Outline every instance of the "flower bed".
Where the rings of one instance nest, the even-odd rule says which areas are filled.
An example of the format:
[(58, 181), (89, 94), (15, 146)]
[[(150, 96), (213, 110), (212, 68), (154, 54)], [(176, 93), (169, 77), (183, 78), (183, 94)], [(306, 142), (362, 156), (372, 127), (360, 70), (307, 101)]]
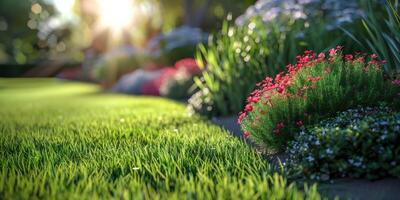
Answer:
[(397, 97), (399, 89), (398, 85), (398, 81), (391, 82), (386, 80), (381, 69), (381, 61), (376, 60), (376, 55), (354, 54), (342, 55), (341, 46), (333, 49), (329, 50), (328, 55), (324, 53), (317, 54), (307, 50), (304, 55), (297, 57), (298, 62), (294, 65), (288, 65), (288, 72), (281, 72), (274, 78), (268, 77), (256, 85), (260, 88), (253, 91), (247, 100), (247, 104), (244, 109), (240, 114), (238, 122), (240, 123), (244, 132), (244, 138), (250, 137), (251, 139), (273, 151), (280, 151), (284, 149), (286, 143), (294, 138), (295, 134), (301, 126), (314, 123), (341, 110), (345, 110), (358, 105), (375, 105), (381, 101), (385, 101), (393, 103), (397, 102)]

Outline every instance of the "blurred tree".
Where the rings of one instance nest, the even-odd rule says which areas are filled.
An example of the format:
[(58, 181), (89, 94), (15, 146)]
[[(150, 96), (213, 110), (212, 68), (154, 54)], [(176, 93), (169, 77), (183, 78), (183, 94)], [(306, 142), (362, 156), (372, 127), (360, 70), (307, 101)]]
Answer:
[(52, 7), (40, 0), (35, 1), (29, 0), (0, 0), (0, 37), (1, 45), (4, 49), (4, 51), (10, 59), (8, 62), (14, 62), (19, 64), (23, 64), (40, 58), (41, 51), (39, 45), (39, 40), (37, 36), (38, 30), (37, 31), (40, 21), (47, 19), (54, 11)]

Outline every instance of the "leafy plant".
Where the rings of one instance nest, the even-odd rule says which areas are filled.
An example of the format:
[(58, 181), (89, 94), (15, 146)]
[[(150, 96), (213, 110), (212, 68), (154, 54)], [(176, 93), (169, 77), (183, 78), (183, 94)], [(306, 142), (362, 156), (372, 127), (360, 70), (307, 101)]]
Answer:
[(287, 151), (289, 155), (289, 165), (295, 174), (318, 180), (324, 181), (335, 178), (347, 177), (376, 179), (391, 176), (400, 177), (400, 156), (400, 114), (392, 111), (387, 107), (381, 106), (373, 108), (369, 107), (348, 110), (339, 114), (334, 118), (323, 121), (316, 126), (301, 132), (297, 138), (290, 144)]
[(357, 39), (362, 33), (357, 32), (353, 33), (343, 29), (350, 37), (360, 45), (372, 52), (378, 55), (381, 60), (385, 59), (388, 63), (383, 67), (386, 71), (392, 74), (396, 74), (400, 73), (400, 18), (399, 14), (400, 10), (400, 6), (398, 4), (398, 0), (395, 0), (393, 4), (391, 1), (387, 0), (384, 11), (385, 13), (384, 17), (384, 21), (382, 20), (381, 11), (380, 9), (376, 10), (376, 8), (372, 6), (372, 2), (368, 1), (368, 11), (366, 16), (363, 21), (363, 25), (365, 29), (366, 35), (365, 40), (361, 40)]
[(377, 56), (373, 54), (367, 57), (363, 54), (358, 54), (354, 55), (350, 54), (342, 56), (341, 47), (329, 50), (329, 54), (322, 53), (317, 54), (307, 50), (303, 56), (297, 56), (298, 62), (294, 65), (288, 65), (288, 72), (282, 72), (275, 76), (275, 78), (268, 77), (258, 84), (259, 88), (253, 91), (247, 100), (247, 104), (241, 113), (238, 120), (244, 132), (244, 138), (249, 137), (260, 144), (265, 145), (270, 151), (279, 151), (284, 149), (286, 143), (294, 138), (295, 134), (301, 126), (306, 124), (315, 123), (322, 118), (333, 114), (338, 111), (347, 109), (359, 105), (375, 105), (380, 101), (397, 102), (400, 80), (395, 80), (392, 82), (386, 80), (380, 67), (382, 62), (376, 60)]

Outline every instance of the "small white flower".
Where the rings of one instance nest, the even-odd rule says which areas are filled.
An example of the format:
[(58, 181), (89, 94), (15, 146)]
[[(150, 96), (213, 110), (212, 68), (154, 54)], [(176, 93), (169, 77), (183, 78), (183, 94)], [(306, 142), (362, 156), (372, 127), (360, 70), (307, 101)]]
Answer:
[(310, 154), (306, 159), (308, 159), (306, 160), (310, 162), (314, 161), (314, 159)]
[(329, 147), (327, 150), (326, 148), (326, 153), (328, 154), (332, 154), (333, 153), (333, 149), (332, 151)]

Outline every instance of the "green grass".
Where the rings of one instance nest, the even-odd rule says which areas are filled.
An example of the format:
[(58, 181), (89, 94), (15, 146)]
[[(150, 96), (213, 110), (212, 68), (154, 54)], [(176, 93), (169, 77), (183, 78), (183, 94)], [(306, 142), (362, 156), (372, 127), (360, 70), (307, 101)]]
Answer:
[(296, 187), (277, 174), (273, 175), (272, 171), (265, 161), (243, 142), (219, 128), (196, 117), (188, 117), (185, 106), (165, 99), (149, 97), (133, 97), (121, 95), (101, 93), (95, 85), (60, 81), (52, 79), (0, 79), (0, 199), (164, 199), (255, 199), (259, 198), (286, 199), (319, 198), (315, 187)]

